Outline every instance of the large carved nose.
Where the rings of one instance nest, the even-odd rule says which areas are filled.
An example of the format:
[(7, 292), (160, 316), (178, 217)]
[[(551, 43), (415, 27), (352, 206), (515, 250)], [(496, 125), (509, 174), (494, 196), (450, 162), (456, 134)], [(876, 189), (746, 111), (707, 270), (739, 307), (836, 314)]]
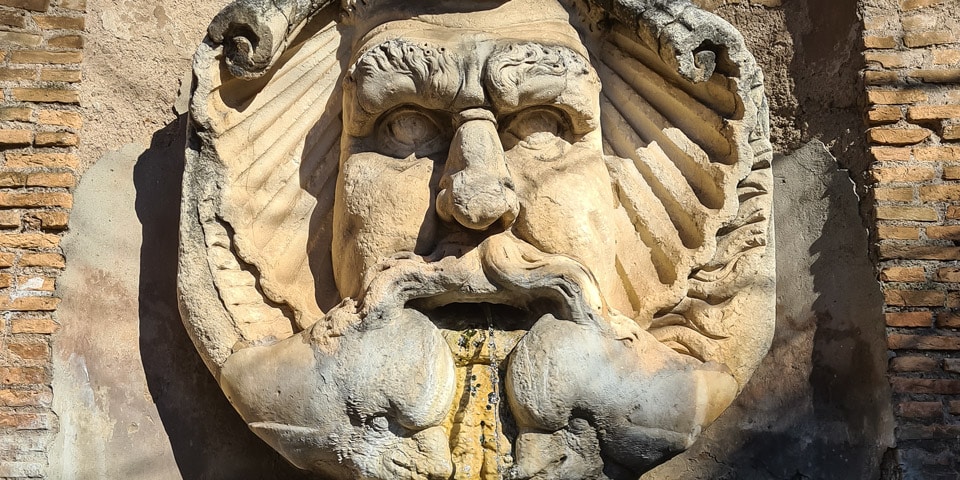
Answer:
[(475, 108), (460, 113), (457, 118), (457, 129), (452, 140), (444, 174), (440, 182), (440, 191), (437, 198), (437, 211), (442, 220), (456, 222), (470, 229), (482, 231), (501, 219), (506, 226), (515, 219), (519, 210), (518, 200), (511, 177), (505, 162), (503, 147), (500, 141), (493, 115), (488, 109)]

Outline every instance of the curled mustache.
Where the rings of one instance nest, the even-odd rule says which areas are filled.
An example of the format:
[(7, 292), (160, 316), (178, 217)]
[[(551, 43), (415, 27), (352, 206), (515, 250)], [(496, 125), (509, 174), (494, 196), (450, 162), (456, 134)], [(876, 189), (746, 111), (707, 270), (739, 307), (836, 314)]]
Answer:
[(364, 279), (364, 293), (360, 300), (360, 312), (364, 328), (376, 328), (397, 317), (408, 302), (415, 301), (428, 309), (452, 303), (498, 303), (533, 311), (535, 305), (549, 304), (558, 317), (577, 323), (606, 329), (605, 316), (609, 313), (597, 281), (589, 269), (573, 258), (563, 255), (546, 253), (517, 238), (508, 231), (484, 239), (478, 246), (458, 255), (451, 255), (441, 247), (431, 255), (424, 257), (409, 253), (397, 255), (378, 264), (366, 272)]

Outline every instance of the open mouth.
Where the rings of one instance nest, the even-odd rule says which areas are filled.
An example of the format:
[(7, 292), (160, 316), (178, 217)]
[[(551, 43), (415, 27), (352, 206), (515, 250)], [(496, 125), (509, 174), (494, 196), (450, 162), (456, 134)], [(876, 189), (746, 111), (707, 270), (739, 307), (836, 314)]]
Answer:
[(425, 314), (438, 328), (450, 347), (456, 363), (460, 366), (471, 364), (483, 364), (487, 365), (504, 363), (517, 344), (542, 315), (536, 310), (499, 303), (483, 302), (455, 302), (427, 308), (416, 305), (430, 302), (414, 302), (409, 305)]

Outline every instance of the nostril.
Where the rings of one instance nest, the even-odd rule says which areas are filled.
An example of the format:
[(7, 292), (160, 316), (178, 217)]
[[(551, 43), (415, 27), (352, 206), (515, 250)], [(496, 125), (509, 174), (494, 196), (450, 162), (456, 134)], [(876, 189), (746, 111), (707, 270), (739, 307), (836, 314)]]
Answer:
[(494, 178), (468, 178), (464, 175), (454, 175), (451, 188), (441, 190), (437, 196), (436, 210), (440, 218), (445, 221), (453, 221), (473, 230), (481, 230), (486, 229), (499, 221), (508, 224), (514, 220), (518, 212), (518, 202), (516, 193), (502, 182)]

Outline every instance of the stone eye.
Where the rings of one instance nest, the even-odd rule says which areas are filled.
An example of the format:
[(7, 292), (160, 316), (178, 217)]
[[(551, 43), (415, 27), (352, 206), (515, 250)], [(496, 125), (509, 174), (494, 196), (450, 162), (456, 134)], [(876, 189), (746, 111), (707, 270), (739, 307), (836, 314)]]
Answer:
[(379, 146), (382, 153), (399, 158), (406, 158), (412, 155), (419, 157), (424, 157), (441, 151), (447, 147), (447, 133), (431, 114), (409, 107), (405, 107), (390, 112), (381, 119), (378, 131)]
[(528, 148), (535, 149), (556, 146), (558, 141), (567, 142), (570, 130), (569, 123), (563, 113), (548, 107), (534, 107), (522, 111), (506, 119), (501, 130), (501, 138), (504, 148), (508, 150), (518, 145)]

